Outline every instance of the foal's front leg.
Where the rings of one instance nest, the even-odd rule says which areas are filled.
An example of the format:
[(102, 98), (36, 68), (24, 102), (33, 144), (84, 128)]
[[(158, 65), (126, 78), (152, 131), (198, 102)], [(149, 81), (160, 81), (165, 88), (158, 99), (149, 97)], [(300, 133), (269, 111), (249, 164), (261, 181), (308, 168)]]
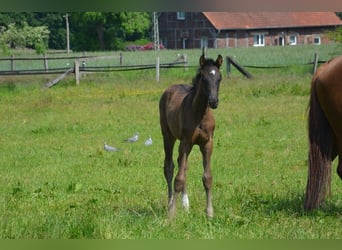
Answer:
[(206, 211), (208, 217), (213, 217), (214, 215), (214, 211), (212, 203), (212, 184), (211, 163), (211, 158), (213, 146), (213, 141), (211, 137), (208, 142), (205, 144), (200, 146), (200, 149), (202, 154), (204, 171), (202, 179), (204, 188), (205, 188), (206, 194), (206, 198), (207, 202)]

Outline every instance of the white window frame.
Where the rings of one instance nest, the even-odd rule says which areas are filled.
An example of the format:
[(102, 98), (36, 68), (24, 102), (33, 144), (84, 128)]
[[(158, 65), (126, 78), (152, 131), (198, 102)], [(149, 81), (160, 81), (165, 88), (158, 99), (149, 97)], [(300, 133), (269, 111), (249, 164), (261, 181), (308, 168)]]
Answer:
[(253, 35), (253, 45), (254, 47), (258, 47), (265, 46), (265, 33), (256, 33), (254, 34)]
[(227, 32), (226, 35), (225, 44), (226, 48), (229, 48), (229, 35)]
[(282, 33), (278, 38), (278, 45), (281, 46), (285, 46), (285, 37)]
[(177, 20), (185, 20), (185, 12), (177, 12)]
[(182, 38), (182, 48), (185, 49), (186, 49), (187, 42), (188, 38)]
[[(320, 45), (321, 43), (321, 37), (317, 35), (316, 34), (313, 38), (313, 43), (316, 45)], [(317, 38), (317, 43), (316, 41)]]
[(297, 45), (297, 35), (295, 34), (290, 34), (289, 37), (289, 45)]

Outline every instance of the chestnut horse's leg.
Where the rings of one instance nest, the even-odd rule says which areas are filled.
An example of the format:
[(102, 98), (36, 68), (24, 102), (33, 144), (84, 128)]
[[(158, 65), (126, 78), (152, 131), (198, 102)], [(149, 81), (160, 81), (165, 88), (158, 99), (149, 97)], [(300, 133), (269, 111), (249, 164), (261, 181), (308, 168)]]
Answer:
[(189, 206), (189, 202), (186, 191), (186, 172), (188, 167), (187, 166), (188, 157), (191, 151), (192, 147), (192, 145), (187, 143), (181, 142), (180, 141), (179, 150), (179, 155), (177, 160), (179, 169), (174, 181), (174, 193), (172, 197), (171, 202), (169, 206), (169, 218), (173, 218), (174, 215), (176, 210), (176, 205), (179, 193), (182, 192), (183, 198), (183, 205), (187, 210)]
[(341, 180), (342, 178), (342, 159), (340, 155), (339, 154), (338, 160), (337, 173), (340, 178)]
[(336, 156), (338, 156), (338, 160), (337, 173), (341, 180), (342, 178), (342, 153), (340, 149), (342, 149), (342, 137), (340, 136), (336, 138), (336, 141), (340, 143), (336, 143), (336, 146), (334, 147), (335, 151), (333, 153), (332, 157), (332, 161), (334, 160)]
[(214, 216), (214, 212), (212, 204), (212, 184), (211, 163), (211, 158), (213, 146), (213, 142), (211, 137), (208, 142), (204, 145), (200, 145), (200, 149), (202, 154), (204, 171), (202, 179), (204, 188), (205, 188), (207, 201), (206, 212), (208, 217), (212, 217)]

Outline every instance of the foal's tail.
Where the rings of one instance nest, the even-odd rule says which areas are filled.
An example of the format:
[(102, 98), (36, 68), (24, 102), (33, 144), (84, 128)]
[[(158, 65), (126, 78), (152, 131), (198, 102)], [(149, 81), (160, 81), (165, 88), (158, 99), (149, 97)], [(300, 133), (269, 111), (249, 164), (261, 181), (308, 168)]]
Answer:
[(311, 88), (311, 93), (309, 105), (308, 123), (309, 143), (308, 176), (305, 199), (304, 206), (305, 210), (309, 211), (319, 207), (324, 201), (326, 194), (330, 193), (331, 173), (331, 166), (333, 151), (334, 139), (334, 135), (320, 104), (316, 92), (316, 77), (313, 77)]

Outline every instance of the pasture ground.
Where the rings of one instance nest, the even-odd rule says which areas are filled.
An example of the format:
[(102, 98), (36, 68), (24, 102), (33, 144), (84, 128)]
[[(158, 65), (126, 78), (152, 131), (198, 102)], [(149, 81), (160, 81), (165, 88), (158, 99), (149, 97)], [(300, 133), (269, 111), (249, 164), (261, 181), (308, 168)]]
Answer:
[[(237, 74), (228, 79), (225, 74), (221, 86), (219, 107), (214, 112), (216, 123), (214, 150), (212, 161), (214, 182), (213, 197), (215, 216), (211, 221), (205, 217), (205, 195), (201, 180), (202, 170), (199, 149), (195, 146), (189, 158), (188, 184), (190, 203), (190, 212), (186, 213), (179, 207), (175, 220), (171, 223), (166, 220), (167, 190), (163, 174), (163, 154), (158, 112), (158, 100), (163, 90), (174, 82), (190, 82), (195, 71), (185, 72), (181, 69), (163, 70), (160, 83), (155, 83), (153, 71), (100, 74), (89, 74), (82, 78), (80, 86), (75, 86), (71, 77), (50, 89), (43, 91), (41, 81), (34, 78), (7, 80), (0, 84), (0, 183), (0, 239), (60, 239), (73, 238), (118, 239), (341, 239), (342, 200), (340, 194), (341, 182), (334, 173), (332, 183), (332, 194), (323, 208), (312, 213), (305, 213), (302, 207), (307, 174), (307, 139), (306, 116), (311, 76), (309, 70), (253, 70), (254, 79), (248, 80)], [(141, 139), (135, 144), (126, 144), (121, 141), (138, 131)], [(120, 148), (119, 152), (112, 153), (103, 150), (103, 141)], [(142, 143), (150, 134), (154, 144), (148, 148)]]

